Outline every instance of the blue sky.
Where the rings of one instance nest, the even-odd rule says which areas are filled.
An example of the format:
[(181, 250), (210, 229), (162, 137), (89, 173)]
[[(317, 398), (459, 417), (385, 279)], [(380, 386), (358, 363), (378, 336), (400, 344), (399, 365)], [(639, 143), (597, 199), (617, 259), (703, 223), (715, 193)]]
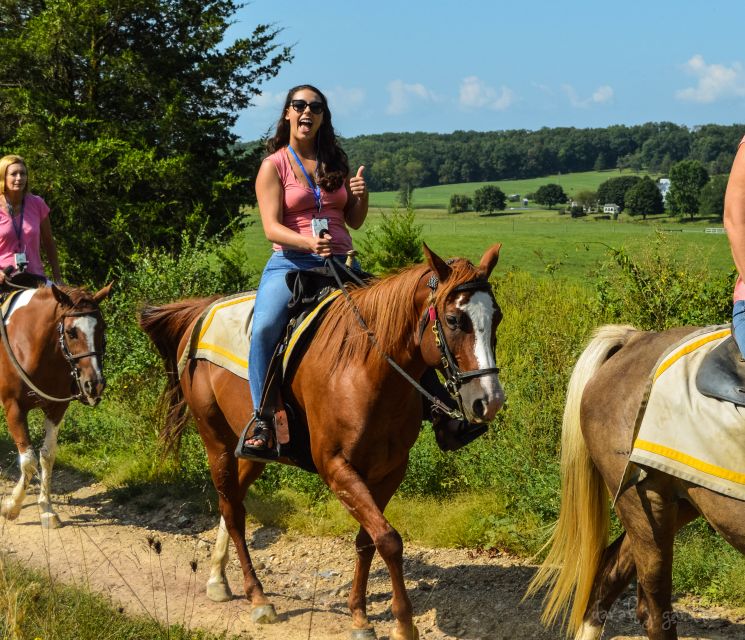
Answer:
[(677, 1), (660, 0), (609, 2), (601, 0), (572, 2), (480, 0), (436, 1), (407, 0), (367, 2), (352, 0), (252, 0), (236, 14), (226, 39), (248, 36), (258, 23), (273, 23), (283, 29), (277, 41), (293, 46), (294, 60), (263, 86), (263, 94), (251, 108), (241, 113), (235, 131), (244, 140), (257, 139), (275, 124), (287, 89), (305, 82), (318, 86), (328, 96), (337, 133), (346, 137), (384, 132), (525, 129), (562, 126), (591, 127), (665, 120), (686, 125), (745, 122), (745, 0)]

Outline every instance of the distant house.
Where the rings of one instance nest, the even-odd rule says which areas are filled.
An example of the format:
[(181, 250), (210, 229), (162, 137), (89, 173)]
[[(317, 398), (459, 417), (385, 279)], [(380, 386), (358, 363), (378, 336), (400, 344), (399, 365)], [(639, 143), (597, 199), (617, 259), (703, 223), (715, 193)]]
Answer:
[(609, 203), (603, 206), (603, 213), (617, 215), (620, 213), (620, 208), (617, 204)]
[(666, 200), (666, 196), (670, 188), (671, 183), (669, 178), (660, 178), (657, 183), (658, 188), (662, 196), (664, 203)]

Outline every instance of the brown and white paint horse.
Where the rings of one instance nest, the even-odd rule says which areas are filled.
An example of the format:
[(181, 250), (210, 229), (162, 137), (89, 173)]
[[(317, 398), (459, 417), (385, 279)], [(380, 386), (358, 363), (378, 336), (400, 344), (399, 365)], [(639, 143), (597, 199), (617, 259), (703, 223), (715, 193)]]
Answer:
[[(418, 635), (404, 582), (402, 538), (382, 513), (404, 476), (410, 451), (419, 433), (422, 419), (422, 398), (383, 357), (362, 328), (349, 301), (341, 296), (331, 305), (301, 361), (283, 388), (283, 397), (296, 411), (297, 420), (307, 429), (310, 453), (317, 472), (361, 526), (356, 539), (357, 562), (348, 602), (352, 617), (352, 636), (358, 640), (376, 637), (366, 613), (366, 589), (372, 558), (377, 550), (387, 565), (392, 585), (392, 611), (396, 624), (390, 637), (395, 640), (414, 640)], [(450, 351), (464, 413), (471, 422), (488, 423), (505, 402), (495, 363), (496, 330), (502, 316), (487, 279), (498, 260), (499, 244), (486, 251), (478, 267), (463, 259), (445, 262), (425, 247), (428, 262), (349, 293), (382, 350), (417, 381), (428, 367), (441, 367), (443, 355), (436, 342), (445, 342)], [(255, 622), (272, 622), (277, 616), (255, 572), (246, 543), (244, 498), (250, 484), (260, 475), (266, 464), (234, 458), (238, 437), (252, 413), (247, 381), (205, 360), (190, 360), (179, 380), (176, 365), (188, 343), (194, 323), (212, 299), (187, 300), (142, 311), (141, 325), (164, 357), (169, 377), (170, 413), (162, 434), (166, 442), (177, 446), (186, 423), (184, 416), (188, 406), (207, 451), (212, 478), (218, 494), (221, 517), (207, 590), (209, 598), (220, 601), (232, 597), (225, 575), (229, 536), (234, 542), (243, 571), (244, 587)], [(431, 328), (438, 324), (438, 336)]]
[(52, 285), (23, 291), (17, 294), (5, 319), (5, 330), (9, 343), (0, 345), (0, 393), (10, 433), (19, 453), (20, 477), (10, 496), (1, 501), (0, 514), (10, 520), (18, 518), (30, 480), (38, 470), (38, 461), (30, 439), (27, 419), (29, 411), (38, 407), (44, 414), (45, 439), (40, 451), (41, 483), (38, 502), (42, 527), (54, 528), (61, 524), (51, 502), (51, 475), (56, 455), (58, 431), (70, 400), (77, 399), (89, 406), (98, 405), (105, 386), (103, 366), (105, 324), (98, 305), (110, 292), (111, 284), (92, 295), (82, 289)]

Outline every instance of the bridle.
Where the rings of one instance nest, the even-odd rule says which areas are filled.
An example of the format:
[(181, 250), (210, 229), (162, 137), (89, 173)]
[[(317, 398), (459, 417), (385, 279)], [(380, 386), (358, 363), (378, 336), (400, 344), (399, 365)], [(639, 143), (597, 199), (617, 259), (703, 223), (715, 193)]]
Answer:
[[(426, 326), (431, 323), (435, 343), (440, 353), (440, 360), (445, 378), (445, 384), (448, 391), (458, 404), (461, 413), (463, 413), (463, 407), (460, 389), (464, 381), (488, 375), (498, 374), (500, 370), (498, 367), (492, 367), (472, 370), (464, 372), (459, 368), (445, 337), (435, 304), (435, 294), (440, 281), (433, 273), (426, 284), (430, 290), (428, 305), (420, 321), (419, 338), (420, 343)], [(473, 291), (482, 291), (491, 294), (491, 287), (486, 279), (477, 279), (455, 286), (450, 293)]]
[[(347, 291), (337, 271), (337, 267), (343, 267), (361, 286), (365, 285), (352, 271), (332, 257), (326, 261), (340, 289), (353, 310), (358, 322), (366, 332), (368, 338), (385, 360), (439, 411), (454, 419), (463, 420), (465, 416), (460, 388), (465, 380), (492, 374), (499, 374), (500, 368), (494, 367), (464, 372), (460, 370), (444, 336), (435, 305), (435, 293), (440, 281), (433, 273), (426, 284), (430, 289), (428, 304), (420, 321), (419, 336), (420, 343), (427, 325), (431, 322), (435, 341), (440, 352), (441, 362), (446, 379), (447, 390), (458, 404), (458, 410), (450, 408), (441, 400), (430, 393), (405, 371), (384, 351), (360, 314), (359, 310)], [(486, 279), (480, 278), (456, 286), (450, 292), (475, 291), (484, 291), (491, 294), (491, 287)]]
[(80, 368), (77, 361), (87, 357), (96, 357), (98, 361), (100, 370), (103, 370), (103, 362), (106, 346), (105, 332), (102, 337), (102, 349), (100, 353), (96, 350), (75, 354), (71, 353), (65, 336), (64, 319), (68, 317), (78, 317), (95, 316), (97, 320), (103, 322), (101, 312), (97, 309), (86, 311), (73, 311), (63, 314), (57, 326), (59, 337), (58, 339), (61, 352), (71, 368), (71, 375), (75, 381), (79, 392), (74, 398), (79, 399), (86, 395), (81, 382)]
[(34, 384), (17, 359), (10, 344), (4, 318), (0, 318), (0, 332), (5, 349), (16, 371), (27, 386), (38, 396), (52, 402), (67, 402), (73, 400), (82, 400), (86, 395), (81, 378), (81, 372), (77, 362), (84, 358), (94, 356), (99, 359), (99, 365), (102, 367), (105, 350), (105, 334), (101, 353), (95, 350), (74, 355), (70, 350), (65, 336), (64, 319), (68, 317), (77, 317), (94, 316), (102, 320), (101, 312), (97, 309), (86, 311), (73, 311), (65, 313), (61, 316), (57, 325), (58, 337), (61, 352), (71, 369), (70, 374), (74, 380), (79, 393), (66, 397), (55, 397), (44, 392)]

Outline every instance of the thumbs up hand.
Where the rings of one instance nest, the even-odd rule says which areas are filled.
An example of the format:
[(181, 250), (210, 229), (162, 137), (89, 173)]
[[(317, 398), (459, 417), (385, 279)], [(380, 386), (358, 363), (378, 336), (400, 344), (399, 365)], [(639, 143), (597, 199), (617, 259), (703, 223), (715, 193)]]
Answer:
[(364, 166), (360, 166), (355, 176), (352, 177), (349, 184), (351, 193), (358, 198), (367, 198), (368, 193), (364, 177), (362, 175), (365, 167)]

